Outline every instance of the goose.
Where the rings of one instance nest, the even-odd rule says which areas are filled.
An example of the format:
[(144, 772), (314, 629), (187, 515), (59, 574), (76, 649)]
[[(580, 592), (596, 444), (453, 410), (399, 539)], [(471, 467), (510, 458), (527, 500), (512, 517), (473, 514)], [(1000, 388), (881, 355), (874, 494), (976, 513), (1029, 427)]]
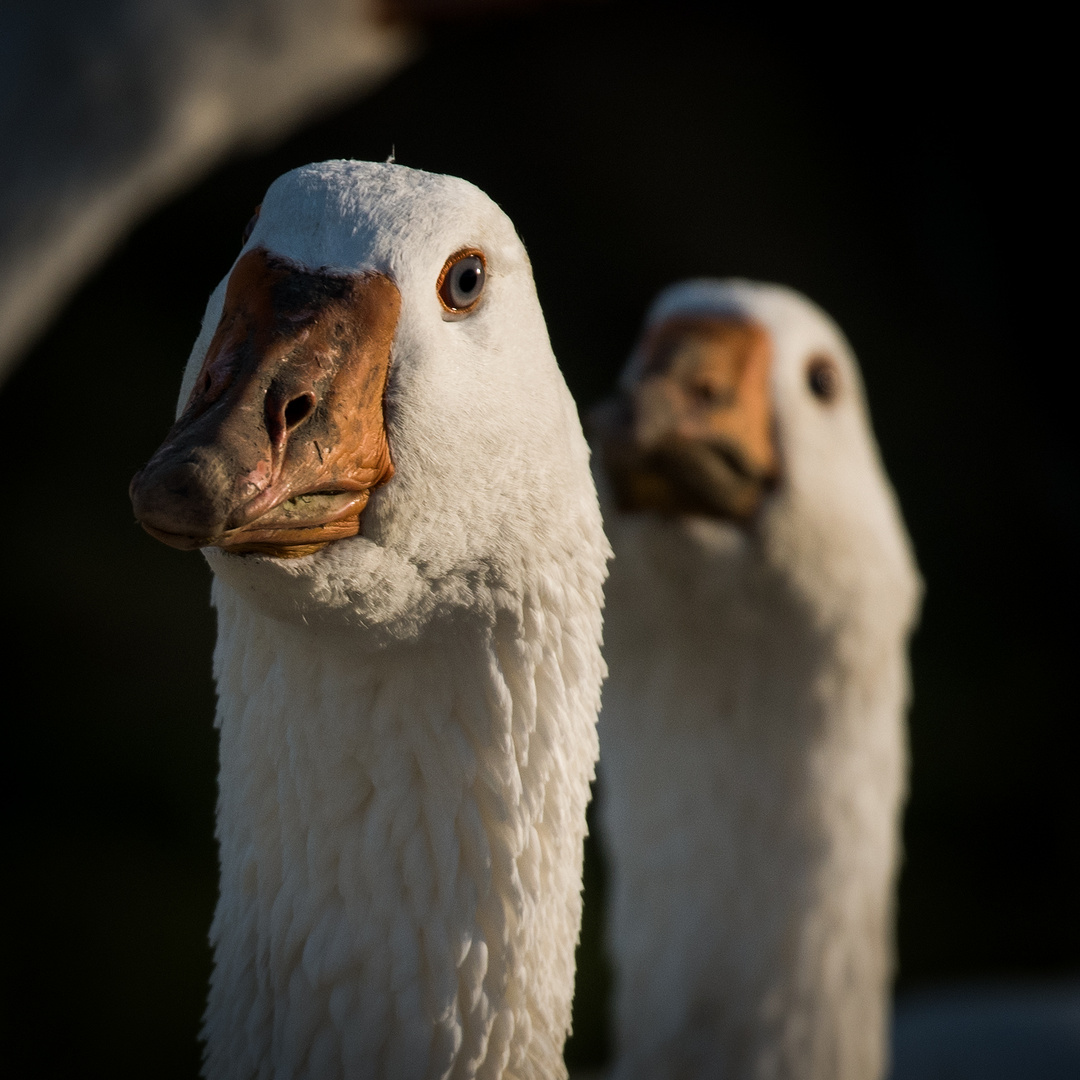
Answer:
[(271, 185), (232, 270), (212, 295), (182, 382), (177, 422), (130, 488), (137, 519), (151, 535), (180, 549), (202, 548), (213, 572), (220, 763), (216, 834), (220, 851), (220, 894), (210, 932), (214, 961), (203, 1032), (207, 1078), (464, 1077), (565, 1077), (561, 1051), (568, 1032), (579, 921), (585, 812), (598, 749), (602, 586), (609, 554), (579, 418), (551, 350), (525, 250), (504, 212), (466, 181), (389, 164), (333, 160), (289, 172)]
[(601, 720), (600, 825), (612, 876), (608, 940), (615, 973), (615, 1078), (798, 1078), (802, 1080), (873, 1080), (884, 1074), (900, 815), (906, 784), (905, 712), (910, 690), (905, 646), (920, 604), (921, 586), (908, 537), (873, 438), (856, 360), (840, 331), (820, 309), (791, 289), (741, 280), (695, 280), (671, 286), (654, 301), (614, 399), (597, 409), (593, 424), (605, 521), (615, 555), (606, 594), (605, 653), (610, 668)]

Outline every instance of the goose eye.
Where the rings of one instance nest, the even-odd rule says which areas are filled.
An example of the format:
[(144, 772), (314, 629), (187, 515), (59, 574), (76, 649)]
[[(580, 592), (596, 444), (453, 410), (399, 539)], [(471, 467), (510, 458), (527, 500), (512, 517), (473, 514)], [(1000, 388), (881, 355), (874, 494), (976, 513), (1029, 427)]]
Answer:
[(252, 216), (245, 227), (242, 236), (242, 246), (247, 243), (251, 236), (259, 217), (261, 210), (261, 202), (255, 209)]
[(817, 356), (809, 360), (806, 371), (807, 383), (810, 390), (816, 398), (825, 403), (833, 401), (839, 392), (839, 373), (835, 364), (829, 357)]
[(446, 310), (456, 314), (467, 313), (476, 306), (483, 290), (486, 276), (486, 266), (482, 253), (474, 249), (453, 254), (444, 266), (437, 284), (437, 290), (440, 301)]

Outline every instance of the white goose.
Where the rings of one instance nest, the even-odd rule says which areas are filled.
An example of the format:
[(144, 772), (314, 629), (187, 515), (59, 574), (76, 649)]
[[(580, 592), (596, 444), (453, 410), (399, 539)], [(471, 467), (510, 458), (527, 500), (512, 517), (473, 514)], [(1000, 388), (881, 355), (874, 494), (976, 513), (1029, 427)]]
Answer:
[(506, 216), (470, 183), (390, 165), (337, 161), (297, 169), (272, 184), (240, 258), (213, 295), (184, 377), (179, 420), (131, 489), (137, 516), (149, 532), (178, 547), (204, 547), (213, 571), (219, 633), (214, 664), (218, 690), (220, 897), (211, 932), (215, 960), (204, 1031), (207, 1077), (558, 1077), (569, 1022), (579, 918), (584, 814), (597, 752), (602, 585), (608, 551), (576, 410), (552, 354), (525, 252)]
[(922, 591), (907, 535), (873, 440), (855, 359), (836, 325), (806, 299), (785, 288), (739, 281), (694, 281), (673, 287), (658, 297), (623, 377), (620, 398), (596, 417), (609, 489), (601, 494), (615, 558), (607, 593), (605, 654), (610, 668), (601, 723), (601, 819), (613, 876), (610, 939), (616, 973), (616, 1077), (875, 1080), (885, 1069), (900, 809), (906, 782), (905, 708), (909, 692), (906, 644)]

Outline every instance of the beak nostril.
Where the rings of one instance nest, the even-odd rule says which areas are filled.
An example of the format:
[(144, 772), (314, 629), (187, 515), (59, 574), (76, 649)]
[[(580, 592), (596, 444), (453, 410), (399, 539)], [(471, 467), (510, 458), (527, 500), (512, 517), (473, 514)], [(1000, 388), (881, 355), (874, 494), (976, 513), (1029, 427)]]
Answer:
[(297, 427), (308, 417), (315, 407), (315, 399), (313, 394), (307, 393), (293, 399), (287, 405), (284, 411), (285, 429), (290, 431)]

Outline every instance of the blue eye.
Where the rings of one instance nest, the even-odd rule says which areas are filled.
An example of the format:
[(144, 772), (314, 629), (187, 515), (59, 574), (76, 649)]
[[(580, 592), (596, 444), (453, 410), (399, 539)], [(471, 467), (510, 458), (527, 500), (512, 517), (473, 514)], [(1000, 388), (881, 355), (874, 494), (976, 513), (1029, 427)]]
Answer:
[(486, 280), (486, 268), (484, 258), (481, 252), (474, 250), (466, 250), (453, 255), (446, 263), (439, 278), (437, 289), (440, 302), (447, 311), (460, 314), (470, 312), (479, 301)]

